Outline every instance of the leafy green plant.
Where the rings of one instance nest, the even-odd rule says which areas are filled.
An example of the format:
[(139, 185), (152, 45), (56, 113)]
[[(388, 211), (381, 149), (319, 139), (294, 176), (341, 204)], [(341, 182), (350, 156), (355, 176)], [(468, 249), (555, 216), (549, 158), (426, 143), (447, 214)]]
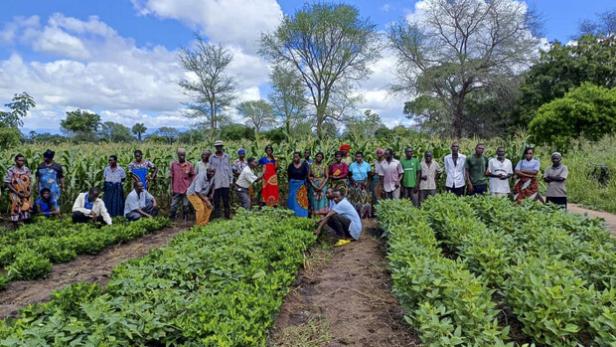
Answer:
[(15, 261), (7, 267), (7, 276), (12, 280), (28, 280), (40, 278), (46, 276), (51, 270), (52, 265), (48, 258), (46, 258), (32, 250), (24, 250), (23, 252), (16, 256)]

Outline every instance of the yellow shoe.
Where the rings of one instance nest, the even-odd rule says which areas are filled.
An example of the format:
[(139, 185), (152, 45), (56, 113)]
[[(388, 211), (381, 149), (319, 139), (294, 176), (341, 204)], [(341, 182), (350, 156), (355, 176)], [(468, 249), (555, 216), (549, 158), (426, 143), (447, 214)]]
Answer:
[(352, 240), (345, 239), (341, 239), (333, 246), (338, 247), (344, 246), (346, 245), (352, 242), (350, 241)]

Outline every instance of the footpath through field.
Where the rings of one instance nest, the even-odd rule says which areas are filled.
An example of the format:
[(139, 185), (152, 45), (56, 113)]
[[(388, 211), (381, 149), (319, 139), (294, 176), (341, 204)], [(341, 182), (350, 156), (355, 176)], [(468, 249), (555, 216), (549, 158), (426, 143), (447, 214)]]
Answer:
[(605, 220), (608, 230), (610, 230), (613, 235), (616, 235), (616, 215), (606, 212), (600, 211), (596, 211), (584, 208), (576, 204), (567, 204), (568, 211), (574, 213), (579, 214), (586, 215), (590, 217), (595, 217), (602, 218)]
[(0, 320), (16, 313), (21, 308), (30, 304), (49, 300), (52, 292), (78, 282), (95, 282), (105, 285), (114, 267), (128, 260), (144, 256), (153, 249), (163, 247), (177, 234), (187, 228), (180, 226), (172, 226), (124, 243), (107, 248), (97, 255), (83, 255), (68, 263), (54, 265), (50, 274), (45, 279), (32, 281), (17, 281), (9, 283), (6, 289), (0, 292)]
[(364, 230), (360, 241), (332, 250), (316, 250), (307, 261), (306, 267), (300, 274), (295, 288), (287, 297), (272, 333), (270, 345), (302, 347), (317, 346), (370, 346), (375, 347), (416, 346), (420, 345), (419, 340), (404, 323), (402, 309), (391, 293), (390, 279), (383, 244), (370, 234), (376, 232), (376, 220), (364, 220)]

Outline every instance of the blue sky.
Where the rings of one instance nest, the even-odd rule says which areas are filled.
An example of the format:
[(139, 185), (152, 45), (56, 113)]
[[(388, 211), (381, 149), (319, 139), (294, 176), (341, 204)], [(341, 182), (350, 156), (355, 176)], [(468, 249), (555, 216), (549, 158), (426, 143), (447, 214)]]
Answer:
[[(65, 112), (79, 107), (100, 113), (104, 121), (115, 121), (130, 125), (139, 121), (151, 128), (169, 125), (185, 128), (190, 126), (190, 121), (182, 117), (182, 103), (188, 99), (176, 83), (186, 76), (177, 62), (177, 51), (191, 44), (194, 32), (199, 32), (212, 41), (226, 44), (235, 56), (230, 71), (238, 83), (238, 101), (267, 98), (269, 66), (257, 53), (259, 32), (275, 29), (283, 14), (289, 14), (303, 5), (303, 1), (281, 0), (124, 0), (94, 1), (62, 0), (2, 0), (0, 4), (0, 103), (5, 104), (15, 92), (28, 91), (35, 97), (39, 105), (26, 120), (26, 129), (58, 129)], [(528, 6), (539, 13), (543, 22), (542, 35), (549, 40), (569, 41), (576, 33), (581, 20), (594, 18), (597, 13), (616, 7), (614, 0), (527, 0)], [(388, 86), (395, 78), (395, 57), (386, 55), (374, 67), (374, 74), (356, 90), (364, 97), (359, 107), (377, 110), (389, 124), (406, 123), (401, 111), (405, 96), (391, 94)], [(357, 6), (363, 16), (367, 16), (382, 30), (391, 22), (400, 20), (415, 10), (415, 1), (387, 0), (358, 0), (346, 2)]]

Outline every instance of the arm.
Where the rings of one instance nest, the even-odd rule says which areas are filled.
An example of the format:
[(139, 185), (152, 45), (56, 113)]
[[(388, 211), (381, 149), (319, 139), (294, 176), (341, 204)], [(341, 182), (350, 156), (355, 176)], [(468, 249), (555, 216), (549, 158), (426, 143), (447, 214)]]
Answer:
[(104, 203), (103, 204), (102, 200), (98, 199), (100, 202), (99, 201), (100, 209), (100, 215), (103, 219), (104, 221), (107, 225), (111, 225), (112, 223), (112, 219), (109, 214)]
[(207, 208), (212, 208), (212, 205), (210, 199), (205, 195), (199, 192), (196, 192), (196, 193), (201, 200), (209, 207)]
[(318, 236), (330, 217), (331, 217), (337, 213), (331, 209), (319, 222), (317, 229), (315, 230), (315, 234)]
[(79, 195), (75, 201), (73, 206), (72, 208), (72, 212), (80, 212), (87, 216), (91, 215), (91, 210), (82, 207), (84, 204), (84, 196), (83, 194), (79, 194)]

